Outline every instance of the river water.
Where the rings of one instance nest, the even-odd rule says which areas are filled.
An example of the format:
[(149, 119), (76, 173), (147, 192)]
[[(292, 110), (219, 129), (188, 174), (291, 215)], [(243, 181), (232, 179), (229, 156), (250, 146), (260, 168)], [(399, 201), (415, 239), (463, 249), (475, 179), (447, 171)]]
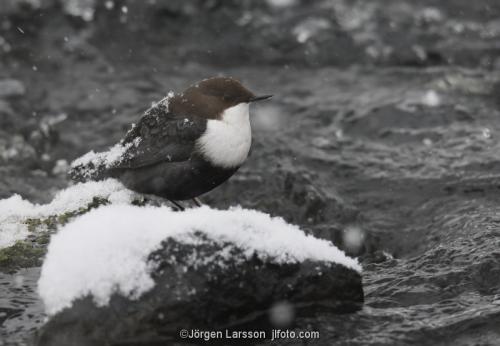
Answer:
[[(169, 90), (179, 90), (200, 79), (219, 74), (235, 76), (258, 93), (275, 95), (272, 101), (252, 109), (253, 147), (249, 161), (232, 180), (204, 198), (207, 203), (220, 207), (237, 204), (266, 211), (300, 225), (315, 235), (336, 241), (339, 230), (355, 230), (362, 240), (362, 247), (350, 250), (363, 263), (363, 281), (366, 299), (363, 309), (357, 313), (337, 315), (322, 311), (312, 316), (297, 316), (297, 326), (320, 331), (321, 339), (305, 343), (314, 345), (498, 345), (500, 341), (500, 166), (500, 113), (498, 99), (499, 69), (467, 64), (437, 64), (433, 66), (415, 66), (411, 64), (359, 64), (344, 67), (312, 66), (305, 64), (239, 64), (232, 60), (230, 66), (185, 60), (174, 60), (155, 53), (154, 46), (158, 41), (132, 47), (141, 51), (128, 60), (120, 61), (113, 54), (125, 51), (123, 40), (107, 50), (91, 30), (82, 31), (66, 24), (62, 27), (73, 32), (58, 33), (58, 17), (46, 25), (45, 35), (25, 42), (18, 51), (24, 58), (9, 56), (2, 59), (2, 78), (15, 78), (24, 84), (27, 91), (6, 101), (13, 111), (7, 111), (0, 138), (9, 148), (17, 144), (18, 152), (2, 162), (0, 181), (1, 198), (17, 192), (34, 201), (49, 201), (55, 192), (68, 184), (65, 175), (56, 170), (57, 160), (71, 160), (91, 149), (103, 149), (120, 138), (129, 126), (153, 101), (161, 99)], [(44, 320), (42, 305), (35, 292), (39, 268), (27, 268), (14, 273), (0, 273), (0, 345), (22, 345)], [(23, 56), (28, 49), (45, 53), (53, 51), (51, 59)], [(63, 44), (67, 35), (74, 45), (69, 48)], [(289, 340), (281, 344), (304, 344)]]

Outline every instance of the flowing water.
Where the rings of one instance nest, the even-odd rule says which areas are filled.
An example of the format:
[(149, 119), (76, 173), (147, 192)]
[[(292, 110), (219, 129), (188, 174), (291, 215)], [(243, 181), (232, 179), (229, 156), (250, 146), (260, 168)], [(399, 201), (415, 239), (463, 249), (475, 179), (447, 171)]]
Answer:
[[(253, 149), (249, 161), (232, 180), (205, 198), (208, 203), (220, 207), (237, 204), (280, 215), (318, 236), (337, 241), (338, 230), (355, 230), (363, 245), (349, 251), (361, 259), (366, 300), (363, 309), (353, 314), (332, 314), (323, 311), (311, 316), (297, 316), (297, 327), (320, 331), (321, 338), (304, 343), (314, 345), (500, 345), (500, 339), (500, 158), (500, 105), (498, 101), (499, 69), (447, 64), (432, 67), (381, 65), (338, 67), (277, 64), (241, 64), (231, 61), (231, 67), (170, 59), (155, 51), (153, 43), (125, 43), (125, 38), (108, 48), (87, 31), (71, 33), (72, 49), (63, 44), (66, 33), (57, 33), (58, 18), (47, 24), (46, 37), (37, 37), (19, 49), (54, 53), (51, 58), (29, 58), (18, 63), (14, 56), (3, 60), (1, 77), (19, 79), (26, 87), (26, 92), (2, 103), (4, 133), (0, 132), (0, 147), (16, 148), (16, 153), (1, 161), (0, 196), (6, 197), (16, 192), (35, 201), (49, 201), (54, 192), (67, 185), (66, 177), (56, 167), (64, 167), (64, 163), (91, 149), (103, 149), (115, 142), (150, 104), (172, 90), (180, 90), (196, 80), (219, 74), (235, 76), (258, 93), (275, 95), (272, 101), (253, 108)], [(12, 273), (0, 273), (0, 345), (21, 345), (43, 321), (43, 308), (35, 292), (39, 268), (28, 268)], [(130, 59), (117, 59), (133, 44), (134, 50)], [(305, 344), (289, 340), (281, 344)]]

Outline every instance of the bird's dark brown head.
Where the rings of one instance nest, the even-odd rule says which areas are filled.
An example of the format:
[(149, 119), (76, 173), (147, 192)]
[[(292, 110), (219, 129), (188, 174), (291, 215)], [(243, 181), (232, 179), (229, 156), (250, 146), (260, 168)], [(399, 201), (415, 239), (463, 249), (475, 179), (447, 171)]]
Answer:
[(222, 114), (226, 109), (237, 105), (241, 103), (247, 103), (267, 99), (272, 95), (256, 96), (238, 81), (229, 77), (215, 77), (200, 81), (186, 89), (182, 94), (176, 95), (169, 101), (169, 110), (175, 114), (184, 115), (194, 115), (210, 119), (219, 119)]

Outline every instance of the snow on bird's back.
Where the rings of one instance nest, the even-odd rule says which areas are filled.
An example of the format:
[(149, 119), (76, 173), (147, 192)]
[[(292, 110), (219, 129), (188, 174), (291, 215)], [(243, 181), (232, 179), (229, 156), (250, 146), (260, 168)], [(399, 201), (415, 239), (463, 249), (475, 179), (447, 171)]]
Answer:
[[(71, 164), (72, 169), (85, 167), (85, 169), (82, 173), (85, 177), (90, 178), (95, 170), (99, 169), (101, 167), (110, 168), (121, 162), (130, 148), (134, 146), (138, 147), (141, 141), (141, 137), (137, 137), (133, 141), (126, 143), (120, 142), (110, 147), (107, 151), (99, 152), (91, 151), (76, 159)], [(166, 112), (168, 112), (169, 104), (170, 101), (175, 95), (171, 90), (165, 97), (158, 102), (152, 104), (151, 108), (146, 111), (146, 113), (150, 112), (156, 108), (162, 108)], [(136, 125), (132, 124), (132, 130)]]

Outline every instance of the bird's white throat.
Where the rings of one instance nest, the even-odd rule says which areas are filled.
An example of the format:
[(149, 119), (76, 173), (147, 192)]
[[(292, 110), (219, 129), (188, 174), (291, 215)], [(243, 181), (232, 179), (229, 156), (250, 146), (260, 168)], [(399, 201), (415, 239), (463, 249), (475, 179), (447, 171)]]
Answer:
[(227, 168), (232, 168), (240, 166), (247, 159), (251, 144), (251, 130), (249, 118), (249, 103), (241, 103), (230, 108), (226, 109), (222, 115), (221, 120), (208, 120), (206, 132), (198, 139), (198, 146), (205, 158), (218, 167)]

